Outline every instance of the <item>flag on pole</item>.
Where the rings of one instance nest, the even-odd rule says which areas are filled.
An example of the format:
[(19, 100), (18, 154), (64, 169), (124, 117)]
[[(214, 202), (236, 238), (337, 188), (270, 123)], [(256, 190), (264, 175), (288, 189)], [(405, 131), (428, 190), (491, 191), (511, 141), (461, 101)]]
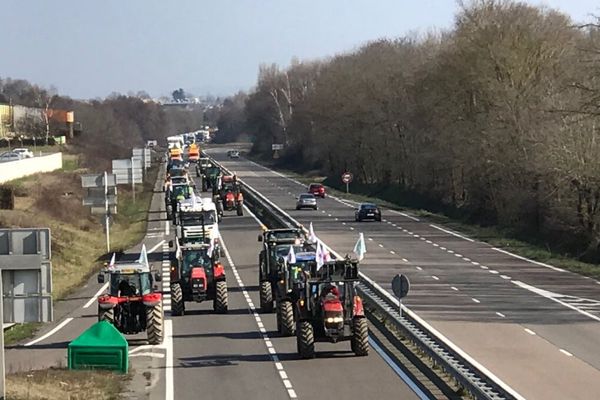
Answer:
[(357, 256), (358, 260), (360, 261), (364, 258), (364, 254), (367, 252), (363, 233), (360, 233), (357, 241), (354, 247), (353, 251)]
[(116, 262), (116, 253), (113, 253), (113, 254), (109, 263), (108, 266), (109, 269), (114, 267), (114, 266)]
[(318, 242), (317, 241), (318, 239), (315, 234), (314, 231), (312, 222), (310, 222), (309, 230), (309, 234), (308, 241), (312, 243)]
[(323, 266), (325, 262), (330, 261), (330, 257), (329, 252), (324, 244), (319, 240), (318, 239), (315, 257), (316, 258), (317, 270), (318, 270)]
[(288, 264), (295, 264), (296, 262), (296, 257), (293, 246), (291, 245), (290, 244), (290, 248), (285, 260)]
[(214, 238), (210, 240), (208, 249), (207, 250), (207, 255), (212, 258), (212, 255), (215, 247), (214, 244), (215, 241)]
[(145, 244), (143, 244), (139, 259), (138, 258), (138, 263), (145, 265), (149, 265), (147, 255)]

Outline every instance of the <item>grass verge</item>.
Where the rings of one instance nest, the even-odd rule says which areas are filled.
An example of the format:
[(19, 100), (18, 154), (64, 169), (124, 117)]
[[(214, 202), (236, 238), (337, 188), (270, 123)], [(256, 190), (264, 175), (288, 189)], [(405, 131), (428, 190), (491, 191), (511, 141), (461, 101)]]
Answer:
[[(442, 224), (447, 228), (457, 231), (464, 235), (487, 243), (493, 246), (536, 261), (546, 263), (569, 271), (600, 280), (600, 265), (582, 262), (576, 259), (556, 253), (538, 245), (517, 239), (513, 236), (510, 230), (497, 227), (484, 227), (464, 222), (439, 213), (434, 213), (430, 211), (402, 205), (401, 201), (393, 202), (363, 193), (352, 193), (348, 194), (333, 187), (329, 186), (328, 193), (344, 199), (359, 202), (374, 202), (384, 207), (400, 211), (405, 211), (436, 224)], [(265, 162), (254, 157), (248, 157), (254, 161), (285, 174), (287, 176), (307, 185), (312, 182), (324, 182), (327, 178), (314, 173), (304, 175), (283, 168), (275, 167), (273, 163)]]
[(102, 371), (72, 371), (64, 369), (49, 369), (43, 370), (12, 374), (6, 375), (6, 400), (51, 400), (68, 399), (75, 400), (82, 399), (107, 400), (118, 399), (129, 375), (119, 375), (114, 373)]

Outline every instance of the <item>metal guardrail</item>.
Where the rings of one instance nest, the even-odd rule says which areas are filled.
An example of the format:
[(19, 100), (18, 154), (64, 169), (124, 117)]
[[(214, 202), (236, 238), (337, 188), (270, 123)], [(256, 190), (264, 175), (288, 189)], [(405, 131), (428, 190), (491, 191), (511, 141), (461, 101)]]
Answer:
[[(504, 400), (523, 399), (522, 397), (459, 349), (417, 316), (414, 312), (404, 306), (400, 316), (398, 300), (365, 275), (360, 273), (361, 282), (358, 287), (365, 301), (386, 316), (386, 321), (393, 324), (395, 328), (402, 332), (411, 342), (429, 357), (476, 399), (495, 400)], [(265, 210), (283, 226), (294, 228), (301, 228), (308, 233), (306, 228), (283, 210), (251, 186), (241, 180), (243, 194), (252, 204)], [(218, 162), (211, 158), (211, 160), (227, 174), (233, 173)], [(342, 258), (330, 248), (337, 258)]]

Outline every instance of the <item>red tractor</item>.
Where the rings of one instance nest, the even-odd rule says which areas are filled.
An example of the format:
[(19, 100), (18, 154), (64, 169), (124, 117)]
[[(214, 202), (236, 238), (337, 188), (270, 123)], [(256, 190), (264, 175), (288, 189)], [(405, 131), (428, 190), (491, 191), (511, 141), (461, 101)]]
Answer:
[[(104, 271), (99, 272), (98, 283), (105, 283), (105, 274), (109, 274), (109, 288), (107, 293), (98, 297), (98, 320), (111, 322), (122, 334), (137, 334), (146, 330), (149, 344), (157, 345), (162, 343), (164, 334), (164, 317), (161, 293), (153, 286), (153, 276), (147, 261), (145, 249), (144, 247), (139, 261), (133, 262), (115, 263), (114, 258)], [(154, 280), (161, 281), (161, 276), (156, 272)]]
[(311, 272), (304, 275), (304, 284), (296, 304), (297, 326), (296, 324), (297, 351), (302, 358), (315, 358), (315, 342), (329, 342), (350, 341), (352, 351), (358, 356), (367, 356), (369, 351), (368, 332), (368, 326), (363, 307), (362, 300), (356, 293), (355, 285), (358, 281), (358, 262), (348, 259), (325, 262), (321, 268), (317, 268), (316, 264), (311, 265)]
[(243, 195), (241, 192), (241, 184), (237, 180), (236, 175), (226, 175), (221, 177), (221, 183), (218, 194), (219, 198), (217, 204), (220, 203), (220, 211), (231, 211), (236, 210), (238, 216), (243, 216)]
[[(218, 313), (226, 313), (228, 308), (228, 292), (224, 266), (218, 261), (219, 249), (217, 243), (207, 244), (202, 240), (195, 241), (186, 241), (181, 244), (177, 240), (175, 256), (171, 263), (171, 282), (170, 286), (171, 294), (171, 307), (173, 316), (180, 316), (185, 314), (185, 302), (202, 302), (206, 300), (213, 300), (213, 310)], [(173, 247), (173, 240), (168, 244)]]

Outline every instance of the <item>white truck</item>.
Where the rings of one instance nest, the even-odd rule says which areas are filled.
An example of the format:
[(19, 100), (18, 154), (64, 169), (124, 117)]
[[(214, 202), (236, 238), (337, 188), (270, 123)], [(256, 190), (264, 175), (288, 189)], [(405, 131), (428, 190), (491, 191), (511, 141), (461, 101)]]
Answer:
[(167, 137), (167, 139), (168, 149), (177, 148), (182, 149), (184, 144), (184, 140), (182, 136), (178, 135), (174, 136), (171, 136)]
[(219, 243), (219, 234), (218, 225), (219, 219), (215, 203), (209, 198), (202, 198), (194, 193), (190, 198), (182, 201), (178, 204), (178, 208), (175, 219), (176, 223), (176, 232), (177, 238), (180, 243), (187, 241), (196, 241), (200, 239), (207, 243), (214, 242)]

